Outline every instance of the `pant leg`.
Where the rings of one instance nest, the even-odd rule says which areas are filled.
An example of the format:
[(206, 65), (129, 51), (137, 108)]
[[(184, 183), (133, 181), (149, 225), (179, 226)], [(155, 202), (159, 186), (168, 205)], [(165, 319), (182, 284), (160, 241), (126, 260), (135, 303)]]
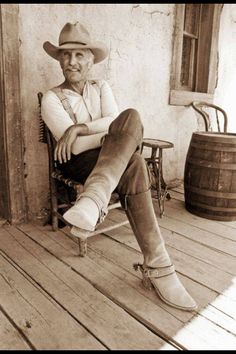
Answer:
[[(89, 150), (81, 153), (77, 155), (72, 154), (71, 160), (67, 161), (68, 162), (62, 164), (58, 163), (60, 169), (63, 173), (65, 177), (70, 178), (74, 180), (84, 184), (96, 165), (98, 159), (101, 151), (101, 147)], [(124, 134), (128, 137), (134, 137), (137, 142), (137, 150), (141, 147), (143, 131), (143, 126), (141, 122), (139, 117), (138, 112), (132, 109), (127, 109), (120, 114), (110, 125), (108, 134), (114, 135), (116, 134), (120, 135)], [(110, 153), (113, 153), (113, 145), (111, 140)], [(103, 140), (104, 143), (106, 135)]]
[(151, 187), (151, 179), (150, 172), (144, 157), (140, 154), (140, 150), (137, 150), (132, 156), (125, 171), (122, 176), (116, 189), (116, 191), (119, 195), (123, 206), (124, 201), (126, 196), (131, 195), (142, 193), (148, 191)]
[(116, 188), (134, 152), (141, 146), (143, 133), (143, 126), (141, 122), (140, 117), (137, 111), (133, 109), (127, 109), (120, 114), (112, 123), (109, 128), (108, 134), (105, 136), (97, 163), (85, 183), (83, 192), (80, 197), (84, 196), (89, 197), (95, 201), (101, 213), (101, 217), (106, 214), (108, 204), (112, 193)]
[(101, 148), (101, 147), (98, 148), (85, 151), (77, 155), (72, 154), (71, 159), (65, 163), (59, 164), (59, 168), (63, 173), (64, 177), (73, 179), (77, 182), (84, 184), (90, 173), (91, 173), (95, 166), (98, 159)]

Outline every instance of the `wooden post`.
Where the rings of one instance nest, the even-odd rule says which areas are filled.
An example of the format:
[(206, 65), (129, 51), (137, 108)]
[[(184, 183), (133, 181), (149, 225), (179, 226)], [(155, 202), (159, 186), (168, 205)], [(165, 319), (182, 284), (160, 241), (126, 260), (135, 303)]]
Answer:
[(1, 216), (13, 223), (18, 223), (26, 220), (26, 205), (24, 175), (24, 155), (23, 132), (22, 120), (20, 106), (20, 92), (19, 75), (20, 71), (19, 64), (19, 53), (18, 20), (19, 7), (18, 4), (0, 4), (0, 47), (1, 51), (0, 58), (0, 101), (1, 105), (0, 110), (0, 139), (1, 143), (0, 148), (0, 169), (1, 167), (0, 180), (1, 184), (0, 191), (0, 198)]

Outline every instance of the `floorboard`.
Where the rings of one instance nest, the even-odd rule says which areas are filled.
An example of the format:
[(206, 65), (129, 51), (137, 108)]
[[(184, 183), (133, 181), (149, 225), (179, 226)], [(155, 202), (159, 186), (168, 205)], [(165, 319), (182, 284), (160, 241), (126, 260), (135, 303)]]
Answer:
[(20, 332), (15, 326), (9, 318), (2, 311), (3, 309), (2, 305), (1, 304), (0, 317), (0, 345), (1, 343), (0, 349), (3, 350), (31, 350), (32, 348), (31, 346), (27, 344)]
[[(28, 224), (15, 226), (9, 225), (4, 221), (0, 227), (0, 350), (88, 349), (95, 350), (121, 350), (125, 349), (142, 350), (236, 350), (236, 222), (223, 222), (201, 218), (186, 211), (184, 204), (184, 193), (182, 185), (170, 190), (171, 199), (165, 202), (165, 212), (163, 218), (159, 217), (158, 201), (153, 197), (155, 211), (166, 246), (180, 279), (199, 305), (197, 311), (187, 312), (173, 308), (162, 302), (155, 293), (144, 288), (141, 281), (141, 274), (133, 269), (132, 263), (144, 261), (138, 245), (129, 224), (88, 239), (88, 253), (86, 257), (79, 257), (77, 239), (70, 235), (68, 226), (54, 233), (49, 225), (43, 226)], [(126, 219), (125, 211), (115, 210), (108, 214), (105, 222), (109, 225)]]
[[(107, 298), (83, 277), (52, 254), (46, 251), (45, 247), (42, 247), (38, 244), (40, 237), (47, 242), (47, 248), (56, 244), (49, 239), (47, 240), (41, 232), (37, 234), (37, 242), (32, 241), (24, 232), (12, 227), (5, 227), (9, 234), (7, 238), (0, 233), (0, 238), (3, 250), (6, 254), (16, 262), (18, 266), (22, 268), (26, 274), (35, 280), (42, 288), (46, 292), (71, 315), (97, 338), (104, 345), (109, 349), (122, 349), (127, 348), (142, 349), (146, 348), (150, 349), (159, 348), (166, 343), (162, 339), (155, 335), (144, 326), (130, 316), (121, 308)], [(98, 266), (94, 263), (89, 267), (91, 273), (97, 271)], [(78, 259), (76, 254), (69, 255), (67, 251), (67, 256), (78, 263)], [(85, 261), (89, 260), (86, 257)], [(74, 242), (74, 249), (76, 245)]]

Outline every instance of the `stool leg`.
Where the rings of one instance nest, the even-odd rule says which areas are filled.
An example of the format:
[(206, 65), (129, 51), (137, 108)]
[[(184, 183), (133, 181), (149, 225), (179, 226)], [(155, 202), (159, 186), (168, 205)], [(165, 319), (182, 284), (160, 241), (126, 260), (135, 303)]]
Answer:
[(153, 151), (151, 156), (152, 160), (152, 165), (153, 169), (156, 179), (156, 186), (158, 202), (159, 203), (160, 215), (161, 219), (164, 214), (164, 206), (165, 200), (166, 198), (170, 199), (170, 195), (167, 191), (167, 185), (165, 182), (163, 175), (163, 165), (162, 167), (163, 159), (162, 150), (160, 147), (159, 150), (158, 157), (153, 156), (156, 155), (156, 151)]
[[(160, 217), (162, 217), (164, 213), (164, 207), (165, 199), (171, 199), (170, 194), (168, 191), (168, 187), (164, 179), (163, 174), (163, 159), (162, 150), (166, 147), (157, 146), (157, 145), (151, 147), (151, 155), (149, 158), (145, 158), (146, 161), (149, 167), (151, 167), (155, 178), (155, 185), (159, 207), (160, 213)], [(158, 157), (157, 154), (157, 148), (158, 150)], [(144, 145), (143, 143), (142, 148)]]
[(162, 149), (160, 149), (159, 152), (159, 159), (160, 173), (160, 177), (162, 189), (165, 190), (167, 189), (167, 185), (164, 179), (163, 174), (163, 158)]
[(162, 217), (164, 213), (164, 202), (162, 192), (161, 176), (160, 171), (160, 164), (157, 168), (157, 161), (156, 161), (152, 163), (152, 167), (156, 178), (156, 188), (158, 201), (160, 213), (160, 217)]
[(161, 202), (160, 200), (161, 206), (161, 218), (164, 214), (164, 206), (165, 200), (166, 198), (170, 199), (170, 195), (167, 190), (167, 185), (164, 179), (163, 174), (163, 157), (162, 150), (160, 147), (159, 152), (159, 158), (158, 156), (159, 162), (159, 177), (161, 188)]

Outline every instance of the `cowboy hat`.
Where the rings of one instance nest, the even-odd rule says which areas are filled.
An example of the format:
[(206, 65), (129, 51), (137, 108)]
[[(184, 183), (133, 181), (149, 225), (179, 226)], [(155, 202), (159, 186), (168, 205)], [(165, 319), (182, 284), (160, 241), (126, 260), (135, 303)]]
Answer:
[(56, 46), (47, 41), (43, 45), (44, 50), (52, 57), (57, 60), (59, 60), (59, 56), (60, 50), (69, 49), (89, 49), (93, 52), (94, 56), (94, 64), (100, 62), (106, 58), (108, 54), (108, 50), (106, 46), (101, 42), (91, 40), (89, 33), (85, 28), (85, 27), (78, 22), (74, 24), (70, 23), (66, 23), (62, 29), (59, 36), (59, 46)]

